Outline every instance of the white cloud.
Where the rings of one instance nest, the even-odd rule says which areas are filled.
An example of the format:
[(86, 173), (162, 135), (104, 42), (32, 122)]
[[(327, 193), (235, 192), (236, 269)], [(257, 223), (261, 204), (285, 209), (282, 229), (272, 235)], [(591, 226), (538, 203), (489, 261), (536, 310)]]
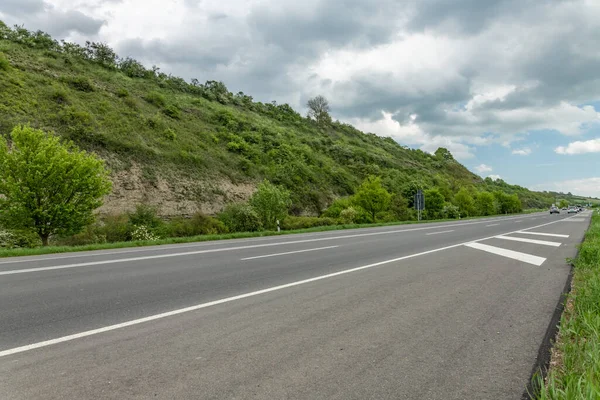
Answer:
[(487, 176), (493, 180), (497, 180), (502, 179), (500, 175), (492, 174), (493, 175), (489, 175)]
[(600, 138), (586, 141), (577, 141), (569, 143), (568, 146), (560, 146), (555, 149), (555, 153), (566, 155), (564, 154), (571, 155), (589, 153), (593, 153), (600, 152)]
[(531, 154), (531, 149), (527, 147), (519, 149), (517, 149), (513, 150), (512, 153), (513, 155), (517, 155), (526, 156)]
[(570, 192), (579, 195), (593, 197), (600, 197), (600, 177), (592, 177), (590, 178), (576, 179), (556, 182), (552, 182), (544, 184), (538, 184), (531, 187), (532, 190), (540, 190), (553, 191), (566, 193)]
[(480, 164), (480, 165), (475, 167), (475, 170), (480, 173), (490, 172), (493, 170), (492, 167), (488, 166), (484, 164)]

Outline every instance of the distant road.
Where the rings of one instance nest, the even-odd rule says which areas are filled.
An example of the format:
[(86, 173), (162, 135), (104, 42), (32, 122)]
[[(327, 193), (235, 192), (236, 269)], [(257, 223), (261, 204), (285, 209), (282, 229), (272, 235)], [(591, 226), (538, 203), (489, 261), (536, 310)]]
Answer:
[(411, 225), (142, 248), (51, 255), (0, 260), (0, 398), (5, 399), (380, 399), (515, 399), (522, 395), (542, 340), (570, 271), (564, 260), (573, 257), (589, 223), (590, 212), (574, 215), (550, 215), (546, 213), (420, 225)]

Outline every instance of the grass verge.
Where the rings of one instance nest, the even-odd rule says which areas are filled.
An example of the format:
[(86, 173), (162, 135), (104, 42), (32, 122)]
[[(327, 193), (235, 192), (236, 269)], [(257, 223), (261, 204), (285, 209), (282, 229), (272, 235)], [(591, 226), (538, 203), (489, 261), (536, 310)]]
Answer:
[(553, 351), (551, 366), (545, 383), (539, 375), (535, 378), (537, 382), (537, 392), (532, 397), (539, 400), (577, 400), (600, 399), (600, 215), (596, 214), (592, 218), (591, 224), (574, 262), (574, 272), (571, 292), (568, 297), (565, 309), (561, 319), (559, 333)]
[[(234, 239), (260, 237), (285, 235), (329, 231), (352, 229), (378, 227), (415, 224), (423, 224), (440, 222), (459, 221), (455, 219), (444, 219), (446, 220), (414, 221), (407, 221), (387, 223), (363, 224), (356, 224), (325, 226), (296, 230), (291, 230), (279, 232), (270, 231), (234, 233), (215, 235), (205, 235), (189, 237), (168, 238), (152, 241), (135, 241), (94, 244), (82, 246), (53, 246), (22, 249), (8, 249), (0, 250), (0, 258), (9, 257), (27, 256), (60, 253), (99, 250), (161, 245), (199, 242)], [(481, 216), (477, 217), (464, 218), (461, 220), (469, 220), (485, 218), (493, 218), (499, 216)], [(527, 210), (520, 214), (508, 214), (513, 215), (529, 214), (541, 211), (539, 210)]]

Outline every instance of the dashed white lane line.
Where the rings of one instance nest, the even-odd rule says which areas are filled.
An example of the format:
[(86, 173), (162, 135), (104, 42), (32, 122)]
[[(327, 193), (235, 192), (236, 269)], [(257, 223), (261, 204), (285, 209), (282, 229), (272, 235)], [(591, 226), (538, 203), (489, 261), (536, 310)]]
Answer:
[(541, 240), (540, 240), (515, 237), (504, 236), (500, 235), (501, 236), (497, 236), (494, 238), (513, 241), (520, 242), (549, 246), (558, 247), (562, 244), (558, 242), (545, 241)]
[(465, 245), (466, 246), (471, 248), (480, 250), (484, 251), (516, 260), (524, 262), (538, 266), (540, 266), (545, 262), (546, 258), (545, 258), (524, 253), (492, 246), (479, 243), (470, 243)]
[(499, 224), (489, 224), (491, 225), (486, 225), (486, 227), (491, 227), (501, 225)]
[(567, 218), (569, 219), (565, 219), (561, 221), (570, 222), (583, 222), (587, 220), (583, 218)]
[(514, 223), (519, 223), (523, 221), (521, 220), (516, 220), (518, 221), (514, 221)]
[(437, 232), (428, 233), (425, 235), (435, 235), (447, 233), (454, 232), (454, 230), (449, 230), (445, 231)]
[(544, 233), (540, 232), (520, 231), (519, 230), (518, 234), (525, 234), (543, 236), (553, 237), (562, 238), (569, 238), (569, 235), (563, 234)]
[(308, 249), (294, 251), (286, 252), (256, 256), (252, 257), (242, 258), (241, 261), (252, 260), (256, 259), (272, 257), (302, 253), (322, 250), (331, 249), (339, 247), (340, 246), (326, 246), (328, 247), (324, 247)]

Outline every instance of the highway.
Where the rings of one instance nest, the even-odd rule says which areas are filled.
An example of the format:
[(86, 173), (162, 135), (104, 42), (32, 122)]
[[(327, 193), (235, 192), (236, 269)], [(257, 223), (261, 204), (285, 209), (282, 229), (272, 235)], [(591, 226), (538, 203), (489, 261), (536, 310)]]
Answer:
[(0, 259), (0, 399), (510, 399), (521, 398), (540, 347), (570, 272), (566, 259), (573, 257), (589, 224), (590, 212), (567, 216), (564, 212), (558, 216), (546, 213), (429, 224), (409, 225), (199, 243)]

